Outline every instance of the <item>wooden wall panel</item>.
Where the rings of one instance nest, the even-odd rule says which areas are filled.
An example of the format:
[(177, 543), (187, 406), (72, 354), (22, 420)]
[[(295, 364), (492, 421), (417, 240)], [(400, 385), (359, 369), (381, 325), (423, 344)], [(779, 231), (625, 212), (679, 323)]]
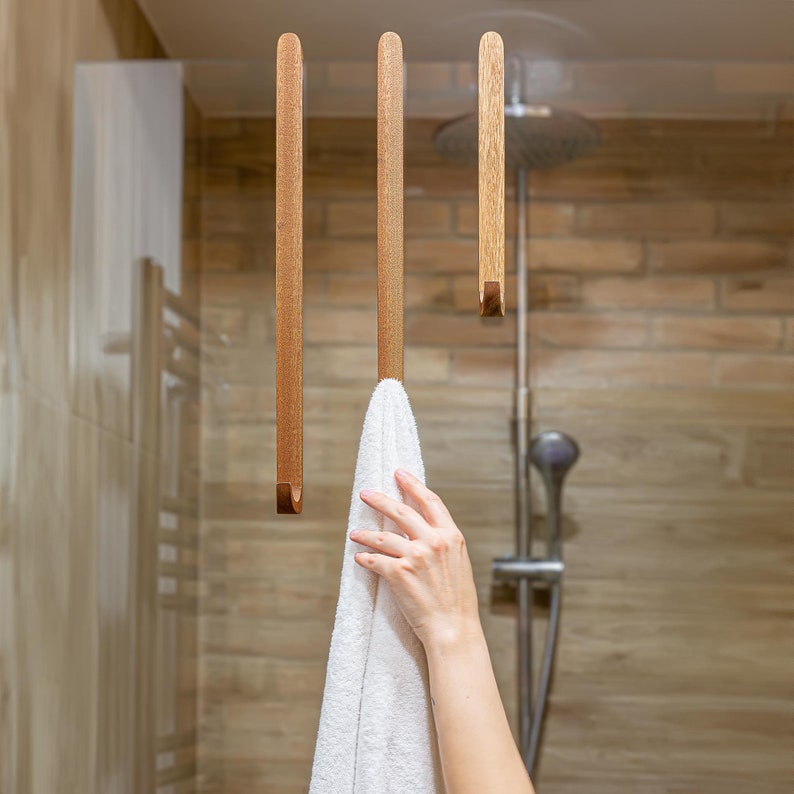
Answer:
[[(106, 2), (102, 0), (12, 0), (0, 4), (0, 363), (0, 671), (0, 790), (5, 794), (76, 794), (132, 792), (136, 749), (132, 740), (133, 680), (130, 588), (135, 569), (128, 544), (132, 449), (124, 429), (126, 397), (106, 379), (92, 393), (101, 396), (103, 413), (76, 409), (72, 386), (85, 372), (75, 372), (70, 354), (72, 294), (72, 172), (75, 68), (78, 61), (162, 57), (163, 51), (133, 0)], [(99, 303), (88, 308), (113, 312), (107, 290), (102, 301), (95, 281), (78, 268), (77, 291)], [(131, 290), (116, 283), (116, 303), (131, 302)], [(89, 343), (98, 351), (106, 341), (97, 328)], [(125, 231), (114, 217), (114, 233), (122, 237)]]

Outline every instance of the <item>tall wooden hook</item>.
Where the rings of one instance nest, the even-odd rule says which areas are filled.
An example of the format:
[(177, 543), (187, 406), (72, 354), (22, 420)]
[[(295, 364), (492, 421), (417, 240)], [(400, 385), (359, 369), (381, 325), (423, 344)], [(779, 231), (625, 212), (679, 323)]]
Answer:
[(303, 57), (301, 43), (296, 34), (286, 33), (279, 38), (277, 50), (276, 120), (276, 383), (277, 471), (276, 505), (278, 513), (301, 514), (303, 503), (303, 217), (303, 93)]
[(504, 263), (505, 231), (504, 227), (505, 179), (504, 53), (503, 41), (497, 32), (487, 32), (481, 38), (479, 46), (478, 77), (478, 177), (479, 207), (479, 284), (480, 316), (505, 316), (505, 278)]
[(377, 206), (378, 298), (378, 380), (393, 378), (402, 381), (404, 376), (404, 216), (403, 189), (403, 55), (401, 38), (395, 33), (387, 31), (379, 39), (377, 65)]

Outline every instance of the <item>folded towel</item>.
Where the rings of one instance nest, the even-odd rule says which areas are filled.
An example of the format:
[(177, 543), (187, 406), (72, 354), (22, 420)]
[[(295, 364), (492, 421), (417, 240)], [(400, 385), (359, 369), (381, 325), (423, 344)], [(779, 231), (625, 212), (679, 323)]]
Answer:
[(366, 548), (350, 540), (349, 532), (354, 529), (377, 529), (400, 532), (396, 525), (363, 503), (358, 493), (367, 487), (411, 504), (401, 492), (393, 476), (396, 469), (402, 467), (424, 481), (424, 469), (415, 420), (405, 390), (399, 381), (387, 378), (379, 383), (370, 401), (361, 436), (344, 553), (340, 591), (330, 651), (310, 789), (310, 794), (436, 794), (444, 791), (430, 702), (426, 658), (423, 648), (396, 603), (385, 580), (357, 564), (352, 555)]

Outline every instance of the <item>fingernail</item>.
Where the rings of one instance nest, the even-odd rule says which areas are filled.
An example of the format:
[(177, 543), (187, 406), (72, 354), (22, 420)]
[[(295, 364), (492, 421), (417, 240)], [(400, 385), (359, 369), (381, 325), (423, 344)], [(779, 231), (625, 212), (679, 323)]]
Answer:
[(407, 471), (401, 468), (399, 468), (395, 471), (395, 475), (402, 478), (408, 475)]
[(350, 534), (349, 532), (351, 538), (354, 538), (358, 536), (359, 532), (358, 530), (351, 530)]
[(368, 498), (373, 495), (374, 491), (370, 489), (363, 489), (360, 494), (362, 498)]

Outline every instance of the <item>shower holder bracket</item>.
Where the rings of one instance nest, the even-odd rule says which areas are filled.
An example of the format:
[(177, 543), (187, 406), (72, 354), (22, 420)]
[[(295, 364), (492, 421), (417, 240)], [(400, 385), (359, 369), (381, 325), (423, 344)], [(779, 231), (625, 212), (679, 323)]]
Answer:
[(494, 576), (497, 580), (504, 581), (526, 579), (530, 581), (551, 584), (561, 580), (565, 567), (563, 561), (558, 559), (538, 558), (518, 558), (509, 556), (494, 559), (492, 563), (492, 569)]

